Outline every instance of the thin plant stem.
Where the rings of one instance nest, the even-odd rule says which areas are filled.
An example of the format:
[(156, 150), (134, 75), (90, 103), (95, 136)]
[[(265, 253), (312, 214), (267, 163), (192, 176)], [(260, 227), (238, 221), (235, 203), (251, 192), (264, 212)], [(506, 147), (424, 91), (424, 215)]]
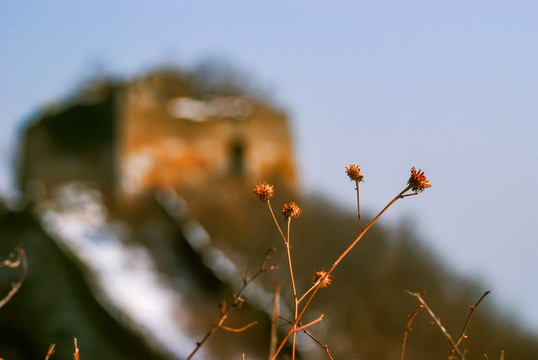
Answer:
[[(276, 265), (275, 264), (267, 266), (265, 264), (269, 254), (269, 253), (275, 249), (269, 249), (265, 253), (259, 270), (251, 277), (243, 279), (243, 284), (239, 291), (233, 295), (233, 305), (227, 308), (223, 301), (220, 311), (220, 317), (216, 324), (213, 324), (201, 341), (197, 342), (195, 348), (189, 355), (186, 360), (190, 360), (213, 334), (219, 329), (231, 330), (229, 328), (224, 326), (223, 324), (232, 310), (239, 307), (243, 303), (242, 295), (248, 285), (263, 273), (275, 269)], [(243, 331), (249, 327), (255, 325), (252, 323), (239, 330)]]
[[(257, 320), (252, 322), (240, 328), (233, 328), (220, 324), (219, 327), (220, 328), (227, 331), (237, 333), (242, 332), (253, 326), (258, 324)], [(225, 320), (225, 318), (222, 319)]]
[(49, 349), (45, 358), (45, 360), (49, 360), (50, 356), (52, 356), (54, 354), (55, 350), (55, 344), (51, 344), (49, 347)]
[(74, 352), (73, 357), (74, 355), (74, 360), (80, 360), (79, 350), (78, 348), (77, 341), (76, 337), (73, 338), (74, 344)]
[(274, 281), (273, 294), (273, 311), (271, 325), (271, 337), (269, 355), (270, 360), (276, 350), (277, 342), (278, 341), (277, 336), (277, 329), (279, 314), (279, 309), (280, 287), (278, 277), (275, 277)]
[[(291, 222), (292, 218), (290, 215), (287, 219), (287, 235), (285, 243), (287, 252), (288, 262), (291, 281), (293, 294), (294, 310), (294, 321), (297, 317), (298, 309), (298, 305), (297, 294), (294, 276), (292, 261), (291, 255), (290, 240), (290, 234)], [(294, 331), (292, 339), (292, 360), (296, 359), (295, 358), (296, 338), (296, 334)]]
[(361, 232), (364, 231), (364, 230), (361, 224), (361, 216), (360, 199), (360, 195), (359, 186), (360, 180), (355, 180), (356, 182), (357, 203), (358, 215), (358, 224)]
[(321, 278), (318, 284), (311, 292), (311, 294), (305, 304), (296, 318), (290, 329), (286, 335), (281, 342), (277, 350), (273, 356), (272, 360), (276, 360), (276, 358), (284, 346), (287, 340), (291, 334), (295, 332), (295, 328), (309, 305), (317, 293), (320, 288), (320, 284), (330, 275), (342, 260), (355, 246), (382, 215), (382, 214), (408, 191), (412, 188), (408, 186), (403, 190), (390, 201), (370, 222), (367, 226), (338, 258), (327, 272), (323, 278)]
[(406, 329), (404, 333), (404, 335), (402, 343), (402, 347), (401, 356), (400, 360), (404, 360), (405, 351), (407, 342), (407, 339), (409, 334), (412, 330), (411, 326), (414, 319), (418, 314), (419, 310), (424, 307), (423, 306), (422, 304), (419, 304), (415, 309), (411, 315), (408, 315), (408, 321)]
[(27, 275), (28, 270), (27, 265), (27, 258), (24, 249), (18, 247), (17, 252), (17, 258), (14, 260), (11, 258), (3, 261), (0, 265), (0, 267), (5, 266), (10, 268), (14, 268), (18, 267), (22, 265), (22, 273), (18, 281), (12, 284), (12, 288), (5, 297), (0, 300), (0, 308), (4, 306), (8, 302), (9, 302), (14, 295), (18, 292), (22, 285)]
[(470, 324), (473, 315), (476, 309), (484, 298), (492, 291), (489, 290), (484, 293), (476, 303), (477, 304), (469, 306), (470, 310), (470, 312), (467, 319), (461, 334), (460, 337), (456, 343), (457, 347), (461, 343), (463, 339), (467, 338), (467, 337), (466, 333)]
[(320, 278), (301, 296), (302, 297), (298, 299), (298, 303), (302, 302), (306, 296), (318, 286), (323, 278)]
[(406, 290), (406, 293), (417, 298), (427, 311), (432, 319), (443, 333), (451, 345), (453, 349), (457, 355), (461, 360), (465, 360), (464, 354), (459, 350), (458, 346), (454, 341), (452, 337), (448, 332), (437, 316), (433, 312), (419, 293), (414, 293)]
[(276, 218), (271, 205), (270, 202), (269, 198), (266, 202), (276, 226), (279, 231), (280, 235), (286, 244), (287, 240)]
[(294, 301), (295, 302), (297, 302), (297, 295), (295, 282), (293, 269), (291, 256), (290, 237), (291, 217), (288, 217), (287, 236), (286, 243), (285, 241), (286, 246), (288, 261), (292, 286)]
[(331, 268), (327, 273), (326, 278), (340, 262), (352, 249), (362, 238), (366, 232), (370, 229), (388, 208), (404, 195), (404, 193), (412, 188), (408, 186), (392, 199), (376, 216), (358, 236), (340, 256), (335, 262)]
[[(307, 330), (305, 329), (301, 329), (302, 332), (308, 336), (314, 341), (320, 345), (325, 351), (327, 355), (330, 360), (334, 360), (330, 352), (327, 344), (324, 344), (311, 333)], [(287, 319), (283, 317), (279, 317), (286, 321), (291, 325), (293, 322), (288, 319)]]
[(305, 325), (301, 325), (301, 326), (295, 328), (295, 332), (307, 329), (309, 327), (323, 320), (324, 315), (322, 314), (316, 319)]

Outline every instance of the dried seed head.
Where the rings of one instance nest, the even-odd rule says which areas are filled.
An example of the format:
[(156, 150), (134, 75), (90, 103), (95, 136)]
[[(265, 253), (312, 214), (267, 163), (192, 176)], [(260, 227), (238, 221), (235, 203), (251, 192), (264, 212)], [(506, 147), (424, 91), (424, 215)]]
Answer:
[(282, 213), (283, 213), (285, 218), (289, 218), (290, 217), (294, 219), (296, 219), (303, 212), (298, 205), (294, 202), (290, 202), (290, 203), (285, 204), (282, 209)]
[(408, 184), (414, 192), (421, 192), (425, 189), (431, 187), (431, 185), (427, 179), (424, 173), (424, 172), (419, 169), (418, 172), (413, 166), (412, 168), (410, 177), (408, 181)]
[(319, 280), (320, 284), (320, 287), (325, 288), (323, 287), (327, 287), (332, 284), (331, 276), (333, 276), (329, 274), (328, 275), (326, 271), (322, 270), (318, 271), (315, 271), (315, 273), (312, 279), (312, 283), (314, 284), (318, 283)]
[(259, 199), (263, 201), (267, 201), (268, 200), (274, 196), (274, 189), (273, 185), (264, 182), (259, 185), (256, 185), (254, 189), (254, 193), (258, 196)]
[(359, 167), (353, 164), (352, 164), (347, 167), (346, 168), (346, 173), (351, 180), (354, 181), (359, 181), (359, 182), (363, 181), (363, 176)]

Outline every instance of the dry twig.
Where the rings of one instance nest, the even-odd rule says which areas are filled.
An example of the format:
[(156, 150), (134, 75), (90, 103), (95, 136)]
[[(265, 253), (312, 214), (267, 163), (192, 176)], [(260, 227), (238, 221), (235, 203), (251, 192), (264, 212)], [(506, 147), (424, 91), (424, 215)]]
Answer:
[(360, 167), (356, 165), (352, 164), (347, 167), (346, 168), (346, 173), (351, 180), (355, 182), (356, 186), (357, 200), (357, 206), (358, 222), (359, 228), (361, 232), (364, 230), (361, 224), (360, 219), (361, 219), (360, 200), (359, 183), (363, 181), (364, 176), (362, 175)]
[[(292, 286), (294, 310), (294, 319), (296, 319), (298, 314), (299, 302), (295, 282), (291, 252), (290, 237), (291, 221), (299, 216), (303, 212), (295, 202), (291, 202), (284, 205), (282, 209), (282, 212), (287, 221), (287, 232), (285, 236), (276, 218), (269, 199), (274, 195), (274, 189), (272, 185), (264, 183), (255, 187), (254, 192), (261, 200), (267, 203), (274, 222), (284, 242), (286, 249), (286, 253), (288, 261), (289, 272)], [(296, 332), (294, 331), (292, 335), (292, 360), (295, 360), (296, 338)], [(292, 328), (295, 328), (297, 323), (294, 323)], [(271, 348), (271, 353), (273, 348)]]
[(77, 343), (77, 340), (75, 336), (74, 338), (74, 360), (80, 360), (79, 357), (79, 351)]
[(411, 315), (408, 315), (408, 321), (406, 329), (404, 333), (404, 335), (402, 343), (401, 360), (404, 360), (405, 351), (407, 342), (408, 335), (412, 330), (411, 326), (414, 319), (418, 314), (419, 310), (424, 307), (423, 306), (422, 304), (419, 304), (415, 309)]
[[(287, 254), (289, 270), (290, 274), (291, 281), (293, 294), (294, 312), (294, 319), (297, 318), (299, 302), (298, 301), (297, 292), (296, 288), (291, 255), (290, 240), (290, 232), (292, 216), (287, 216), (287, 237), (285, 242)], [(295, 360), (296, 338), (296, 332), (294, 332), (292, 336), (292, 360)]]
[[(320, 288), (325, 284), (330, 283), (330, 278), (331, 274), (338, 265), (358, 243), (366, 233), (376, 222), (388, 208), (392, 206), (397, 200), (411, 195), (415, 195), (431, 186), (423, 171), (419, 170), (417, 171), (415, 167), (412, 167), (410, 176), (406, 187), (389, 202), (363, 230), (360, 224), (360, 216), (359, 219), (359, 224), (361, 231), (352, 243), (344, 250), (331, 267), (317, 282), (314, 288), (308, 290), (309, 296), (298, 315), (296, 315), (290, 328), (271, 359), (275, 360), (278, 355), (283, 348), (289, 337), (293, 335), (295, 339), (296, 329), (298, 323)], [(357, 201), (359, 202), (358, 184), (363, 178), (359, 167), (355, 165), (351, 165), (345, 169), (350, 179), (356, 181), (357, 189)], [(262, 200), (266, 200), (261, 193), (261, 186), (256, 188), (255, 192)], [(275, 191), (271, 185), (271, 197)], [(305, 294), (299, 299), (302, 300), (307, 295)], [(295, 346), (293, 348), (292, 358), (293, 360)], [(360, 205), (358, 202), (358, 210), (360, 213)], [(408, 190), (413, 192), (407, 195)], [(283, 237), (284, 237), (280, 228), (279, 229)], [(294, 339), (292, 344), (295, 345)]]
[(55, 344), (51, 344), (47, 353), (45, 360), (49, 360), (50, 356), (52, 356), (54, 354), (55, 350)]
[(8, 293), (4, 298), (0, 300), (0, 308), (2, 307), (15, 295), (22, 285), (23, 282), (27, 275), (27, 260), (25, 252), (21, 247), (16, 250), (16, 254), (11, 254), (9, 258), (3, 261), (0, 265), (0, 267), (16, 268), (22, 265), (22, 273), (18, 281), (11, 284), (12, 289)]
[(279, 282), (276, 276), (274, 280), (273, 297), (273, 308), (271, 324), (271, 336), (269, 354), (269, 358), (270, 360), (276, 350), (277, 342), (277, 329), (279, 314), (280, 287)]
[[(324, 349), (327, 355), (330, 360), (334, 360), (330, 352), (327, 344), (325, 344), (318, 339), (304, 327), (299, 326), (301, 327), (300, 330), (318, 344)], [(290, 320), (284, 317), (280, 316), (280, 318), (286, 321), (290, 324), (294, 323)]]
[(468, 316), (465, 324), (459, 339), (458, 340), (456, 344), (457, 345), (459, 346), (463, 339), (466, 339), (467, 337), (466, 333), (470, 324), (473, 315), (476, 309), (484, 298), (492, 291), (489, 290), (487, 291), (486, 291), (474, 305), (469, 306), (470, 312)]
[(260, 269), (250, 278), (245, 277), (243, 280), (243, 284), (239, 291), (233, 295), (233, 302), (231, 307), (227, 307), (225, 301), (222, 302), (219, 308), (220, 316), (217, 322), (213, 324), (202, 340), (196, 343), (195, 349), (191, 352), (187, 358), (189, 360), (193, 357), (208, 339), (219, 329), (235, 332), (241, 332), (256, 324), (258, 322), (253, 322), (239, 329), (236, 329), (225, 326), (224, 323), (233, 309), (240, 308), (244, 300), (242, 296), (247, 286), (262, 274), (273, 269), (277, 266), (274, 264), (267, 266), (265, 265), (270, 253), (276, 250), (271, 248), (266, 251), (260, 266)]
[(302, 308), (288, 332), (283, 339), (272, 359), (275, 360), (280, 351), (282, 350), (288, 338), (295, 332), (295, 328), (309, 305), (321, 287), (320, 285), (327, 279), (342, 260), (356, 245), (389, 207), (399, 199), (408, 191), (412, 189), (411, 185), (407, 187), (392, 199), (377, 215), (338, 258), (329, 270), (312, 291), (305, 304)]
[(405, 290), (405, 292), (412, 296), (416, 297), (419, 301), (422, 304), (439, 328), (443, 333), (451, 345), (453, 350), (461, 360), (465, 360), (464, 353), (460, 351), (457, 345), (440, 320), (433, 312), (419, 293), (415, 293)]

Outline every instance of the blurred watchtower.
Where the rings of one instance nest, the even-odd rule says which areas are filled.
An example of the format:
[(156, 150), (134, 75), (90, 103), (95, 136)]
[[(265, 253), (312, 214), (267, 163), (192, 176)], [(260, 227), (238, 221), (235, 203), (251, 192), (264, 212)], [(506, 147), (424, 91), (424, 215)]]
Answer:
[(182, 193), (211, 188), (220, 188), (228, 192), (239, 186), (250, 185), (263, 180), (273, 181), (293, 190), (296, 186), (296, 172), (287, 115), (263, 101), (242, 93), (232, 86), (228, 92), (222, 86), (215, 91), (207, 86), (208, 80), (195, 74), (169, 69), (159, 69), (130, 81), (121, 82), (108, 80), (95, 82), (62, 104), (48, 108), (24, 131), (19, 160), (18, 185), (20, 190), (31, 198), (41, 197), (49, 189), (64, 182), (77, 180), (95, 183), (107, 197), (125, 201), (154, 187), (172, 187)]

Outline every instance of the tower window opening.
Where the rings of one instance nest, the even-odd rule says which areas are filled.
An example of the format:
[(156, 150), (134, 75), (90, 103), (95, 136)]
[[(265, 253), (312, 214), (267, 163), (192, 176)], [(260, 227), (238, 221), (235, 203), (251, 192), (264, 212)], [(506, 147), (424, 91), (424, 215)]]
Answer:
[(240, 178), (244, 176), (244, 169), (245, 145), (243, 139), (236, 139), (232, 141), (230, 148), (230, 171), (232, 175), (237, 178)]

